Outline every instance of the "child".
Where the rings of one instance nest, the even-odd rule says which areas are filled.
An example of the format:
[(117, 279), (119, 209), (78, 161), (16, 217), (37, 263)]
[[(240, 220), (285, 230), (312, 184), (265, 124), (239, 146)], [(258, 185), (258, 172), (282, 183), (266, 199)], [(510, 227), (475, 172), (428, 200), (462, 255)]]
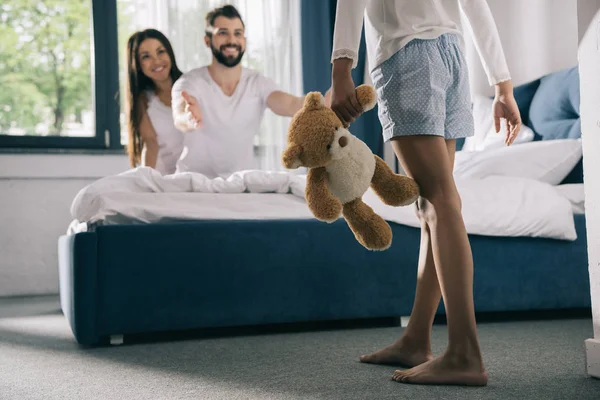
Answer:
[[(496, 131), (500, 130), (500, 119), (507, 119), (506, 145), (513, 142), (520, 129), (520, 116), (512, 91), (512, 84), (494, 20), (485, 0), (344, 0), (337, 3), (332, 60), (333, 64), (331, 107), (346, 126), (361, 114), (350, 72), (356, 65), (364, 13), (366, 42), (371, 76), (378, 95), (379, 115), (385, 140), (391, 140), (394, 151), (406, 173), (420, 185), (421, 195), (417, 202), (417, 214), (421, 221), (421, 245), (415, 301), (409, 324), (401, 337), (388, 347), (361, 357), (361, 362), (403, 365), (411, 369), (395, 371), (392, 379), (399, 382), (429, 384), (486, 385), (488, 378), (482, 359), (477, 336), (473, 299), (473, 261), (469, 242), (461, 212), (462, 203), (453, 179), (453, 169), (456, 139), (474, 135), (468, 73), (465, 59), (460, 13), (464, 13), (471, 25), (475, 43), (490, 83), (497, 88), (493, 109)], [(447, 351), (437, 359), (432, 356), (430, 345), (431, 327), (441, 294), (444, 300), (449, 334)]]

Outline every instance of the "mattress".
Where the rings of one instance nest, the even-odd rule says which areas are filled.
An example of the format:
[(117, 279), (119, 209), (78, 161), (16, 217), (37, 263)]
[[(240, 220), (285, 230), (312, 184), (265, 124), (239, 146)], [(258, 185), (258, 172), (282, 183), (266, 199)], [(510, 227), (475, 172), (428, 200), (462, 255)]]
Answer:
[(74, 233), (93, 230), (98, 226), (105, 225), (157, 223), (163, 223), (179, 221), (210, 220), (265, 220), (288, 219), (302, 220), (314, 218), (303, 199), (295, 195), (272, 193), (244, 193), (240, 194), (202, 193), (135, 193), (111, 192), (100, 195), (97, 199), (97, 203), (101, 203), (98, 214), (90, 219), (91, 223), (87, 224), (74, 221), (69, 229), (69, 233)]
[[(173, 221), (183, 221), (225, 219), (229, 220), (314, 219), (304, 199), (305, 177), (283, 173), (276, 173), (264, 171), (248, 171), (232, 175), (228, 180), (210, 180), (198, 174), (189, 173), (164, 177), (152, 170), (141, 168), (120, 175), (104, 178), (81, 190), (73, 202), (71, 209), (73, 220), (68, 233), (75, 233), (93, 229), (100, 225), (163, 223)], [(493, 236), (540, 237), (567, 240), (576, 240), (577, 236), (573, 220), (573, 209), (569, 200), (557, 192), (553, 186), (532, 179), (500, 176), (492, 176), (482, 179), (456, 179), (463, 205), (463, 215), (468, 233)], [(362, 199), (388, 222), (414, 227), (420, 227), (420, 222), (416, 216), (413, 207), (393, 207), (385, 205), (370, 188)]]

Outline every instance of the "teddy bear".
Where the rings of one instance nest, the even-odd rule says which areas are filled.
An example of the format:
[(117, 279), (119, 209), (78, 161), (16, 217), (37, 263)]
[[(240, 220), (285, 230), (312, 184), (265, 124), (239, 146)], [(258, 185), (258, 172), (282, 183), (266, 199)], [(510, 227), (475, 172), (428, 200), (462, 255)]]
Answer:
[[(321, 92), (311, 92), (306, 95), (303, 106), (292, 118), (287, 133), (287, 145), (282, 155), (282, 164), (288, 169), (307, 168), (305, 196), (309, 209), (318, 220), (330, 223), (336, 221), (342, 214), (358, 242), (368, 250), (381, 251), (388, 249), (392, 241), (392, 230), (388, 223), (363, 201), (362, 197), (370, 187), (384, 204), (392, 206), (404, 206), (414, 203), (419, 196), (419, 187), (411, 177), (395, 174), (383, 159), (373, 153), (365, 143), (354, 135), (344, 126), (333, 110), (325, 105)], [(371, 85), (361, 85), (356, 88), (357, 97), (365, 113), (376, 105), (376, 92)]]

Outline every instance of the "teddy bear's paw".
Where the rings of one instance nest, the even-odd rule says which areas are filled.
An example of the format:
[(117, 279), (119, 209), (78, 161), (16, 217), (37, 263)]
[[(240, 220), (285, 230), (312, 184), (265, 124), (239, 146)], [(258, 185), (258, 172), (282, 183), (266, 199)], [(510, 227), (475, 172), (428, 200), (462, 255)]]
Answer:
[(321, 221), (329, 223), (335, 222), (340, 216), (342, 210), (342, 206), (340, 202), (336, 200), (331, 200), (333, 201), (319, 202), (320, 203), (309, 202), (309, 207), (315, 218)]
[(356, 238), (358, 242), (366, 248), (373, 251), (382, 251), (386, 250), (391, 246), (392, 240), (392, 233), (391, 229), (388, 224), (383, 221), (384, 223), (375, 230), (373, 230), (366, 232), (354, 232)]
[(319, 220), (320, 221), (328, 223), (332, 223), (339, 219), (340, 215), (341, 214), (335, 214), (335, 216), (332, 212), (332, 214), (326, 215), (316, 215), (315, 213), (315, 218)]
[(394, 174), (394, 175), (376, 185), (372, 185), (374, 191), (384, 204), (397, 207), (400, 206), (406, 206), (414, 203), (418, 198), (420, 194), (420, 190), (418, 185), (414, 180), (409, 177)]
[(392, 239), (392, 232), (391, 228), (387, 222), (373, 211), (371, 207), (366, 204), (360, 199), (357, 199), (344, 205), (343, 214), (350, 228), (353, 232), (358, 242), (366, 248), (370, 250), (381, 251), (388, 249), (391, 245)]
[(376, 155), (374, 155), (376, 166), (374, 174), (371, 181), (371, 186), (373, 190), (378, 196), (384, 204), (392, 206), (405, 206), (414, 203), (418, 198), (420, 194), (420, 189), (417, 183), (411, 178), (403, 175), (395, 174), (383, 159)]

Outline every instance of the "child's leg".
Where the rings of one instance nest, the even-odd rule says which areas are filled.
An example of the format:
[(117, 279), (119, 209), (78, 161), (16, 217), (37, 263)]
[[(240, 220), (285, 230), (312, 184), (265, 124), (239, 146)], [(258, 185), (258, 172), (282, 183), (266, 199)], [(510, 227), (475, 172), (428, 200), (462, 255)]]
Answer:
[(421, 196), (418, 200), (419, 211), (426, 227), (424, 239), (429, 239), (432, 260), (427, 261), (428, 255), (422, 256), (420, 266), (423, 273), (418, 282), (418, 291), (411, 320), (412, 324), (407, 336), (425, 326), (429, 327), (439, 301), (439, 294), (435, 291), (432, 264), (444, 299), (449, 335), (449, 344), (445, 354), (406, 371), (397, 371), (393, 378), (402, 382), (426, 383), (487, 384), (487, 375), (482, 364), (475, 323), (473, 299), (473, 263), (469, 241), (462, 217), (460, 197), (453, 178), (451, 157), (454, 153), (449, 151), (445, 140), (473, 135), (473, 119), (470, 107), (468, 76), (458, 38), (452, 35), (444, 35), (434, 40), (413, 40), (373, 71), (372, 78), (378, 93), (380, 119), (385, 139), (391, 139), (394, 150), (406, 171), (420, 186)]
[(441, 294), (435, 269), (431, 247), (431, 239), (429, 229), (426, 223), (422, 220), (421, 231), (421, 239), (415, 300), (408, 325), (401, 337), (389, 346), (370, 354), (361, 356), (360, 361), (365, 363), (382, 364), (412, 367), (423, 363), (433, 358), (431, 351), (431, 327), (435, 313), (438, 307)]
[[(361, 356), (360, 361), (367, 363), (397, 365), (411, 367), (418, 365), (433, 358), (431, 351), (431, 327), (440, 301), (441, 293), (435, 267), (431, 242), (431, 233), (423, 214), (417, 208), (417, 213), (421, 221), (421, 238), (415, 298), (409, 322), (401, 337), (392, 344), (371, 354)], [(456, 140), (446, 140), (450, 165), (454, 166)], [(402, 167), (406, 172), (408, 167), (400, 160)]]
[(407, 174), (414, 178), (421, 188), (419, 207), (430, 232), (432, 253), (436, 272), (445, 304), (449, 336), (448, 348), (443, 355), (406, 371), (395, 371), (394, 380), (412, 383), (481, 385), (487, 383), (487, 377), (482, 360), (477, 336), (473, 300), (473, 263), (470, 246), (461, 213), (461, 201), (453, 179), (452, 167), (446, 145), (443, 137), (415, 135), (394, 138), (392, 144), (398, 157), (406, 167)]

